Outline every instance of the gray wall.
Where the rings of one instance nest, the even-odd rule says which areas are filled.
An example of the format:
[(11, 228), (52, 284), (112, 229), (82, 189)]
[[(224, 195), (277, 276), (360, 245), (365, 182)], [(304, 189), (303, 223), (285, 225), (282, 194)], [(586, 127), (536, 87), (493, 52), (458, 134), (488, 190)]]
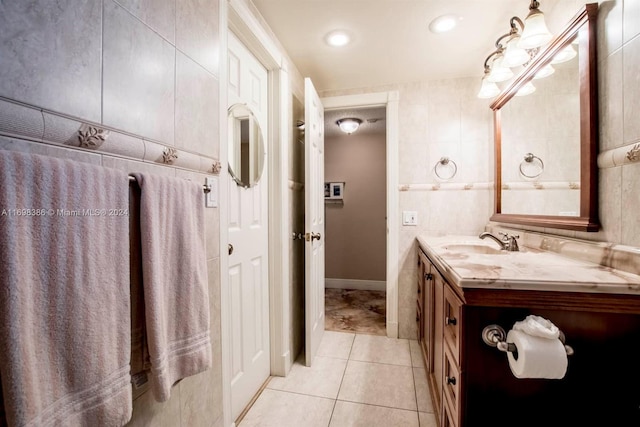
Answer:
[(330, 279), (347, 279), (381, 281), (386, 281), (386, 134), (361, 134), (357, 133), (349, 135), (344, 134), (325, 138), (325, 182), (345, 182), (343, 204), (325, 203), (325, 278)]

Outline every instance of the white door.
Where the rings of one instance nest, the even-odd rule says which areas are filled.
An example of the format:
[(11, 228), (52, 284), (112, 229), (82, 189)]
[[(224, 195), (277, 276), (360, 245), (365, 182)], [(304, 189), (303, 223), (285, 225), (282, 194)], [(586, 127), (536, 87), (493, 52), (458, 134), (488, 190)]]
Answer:
[[(254, 187), (242, 187), (229, 178), (228, 205), (229, 216), (228, 233), (230, 247), (228, 279), (229, 278), (231, 312), (230, 329), (232, 360), (231, 391), (232, 419), (236, 419), (270, 375), (268, 252), (268, 163), (265, 158), (263, 174)], [(267, 90), (268, 72), (237, 38), (229, 31), (228, 48), (228, 94), (229, 106), (239, 103), (246, 104), (253, 112), (262, 130), (263, 138), (267, 138), (268, 96)]]
[(310, 79), (306, 77), (305, 82), (305, 240), (305, 362), (307, 366), (311, 366), (324, 332), (325, 322), (325, 307), (324, 302), (325, 280), (325, 262), (324, 245), (325, 233), (324, 210), (324, 109), (320, 99)]

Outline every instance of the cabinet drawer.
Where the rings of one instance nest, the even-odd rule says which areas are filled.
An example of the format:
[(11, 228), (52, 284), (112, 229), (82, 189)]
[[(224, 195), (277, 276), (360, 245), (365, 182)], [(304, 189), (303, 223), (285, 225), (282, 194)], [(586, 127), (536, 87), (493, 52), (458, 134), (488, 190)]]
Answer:
[(444, 293), (444, 339), (446, 344), (450, 347), (455, 364), (458, 364), (460, 360), (460, 333), (462, 321), (462, 302), (454, 292), (447, 286), (445, 286)]
[[(453, 359), (450, 349), (445, 345), (444, 357), (443, 376), (444, 412), (445, 414), (448, 407), (450, 413), (449, 415), (453, 424), (450, 425), (457, 425), (460, 412), (460, 398), (461, 380), (460, 371), (457, 364)], [(447, 417), (443, 416), (443, 420)]]

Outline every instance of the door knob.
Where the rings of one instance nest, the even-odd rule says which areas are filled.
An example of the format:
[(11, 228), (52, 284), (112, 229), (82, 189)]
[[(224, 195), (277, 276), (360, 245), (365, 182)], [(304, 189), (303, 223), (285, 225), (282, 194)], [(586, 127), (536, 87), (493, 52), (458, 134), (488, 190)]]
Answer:
[(310, 233), (305, 233), (305, 235), (304, 236), (306, 241), (310, 241), (313, 242), (313, 240), (319, 240), (321, 239), (321, 235), (322, 234), (318, 233), (317, 234), (312, 232)]
[(228, 254), (231, 255), (233, 253), (234, 249), (233, 245), (232, 244), (228, 244)]

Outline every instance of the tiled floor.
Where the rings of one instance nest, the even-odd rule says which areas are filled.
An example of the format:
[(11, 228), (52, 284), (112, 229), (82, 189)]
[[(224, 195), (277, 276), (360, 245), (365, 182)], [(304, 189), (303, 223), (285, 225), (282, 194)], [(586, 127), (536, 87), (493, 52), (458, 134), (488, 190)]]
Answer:
[(378, 291), (326, 288), (325, 293), (325, 330), (361, 333), (386, 336), (386, 292)]
[(287, 377), (273, 377), (239, 425), (239, 427), (261, 426), (296, 427), (336, 427), (351, 426), (374, 427), (435, 427), (436, 424), (420, 352), (417, 341), (343, 332), (326, 331), (317, 356), (312, 367), (305, 367), (302, 358), (295, 363)]

